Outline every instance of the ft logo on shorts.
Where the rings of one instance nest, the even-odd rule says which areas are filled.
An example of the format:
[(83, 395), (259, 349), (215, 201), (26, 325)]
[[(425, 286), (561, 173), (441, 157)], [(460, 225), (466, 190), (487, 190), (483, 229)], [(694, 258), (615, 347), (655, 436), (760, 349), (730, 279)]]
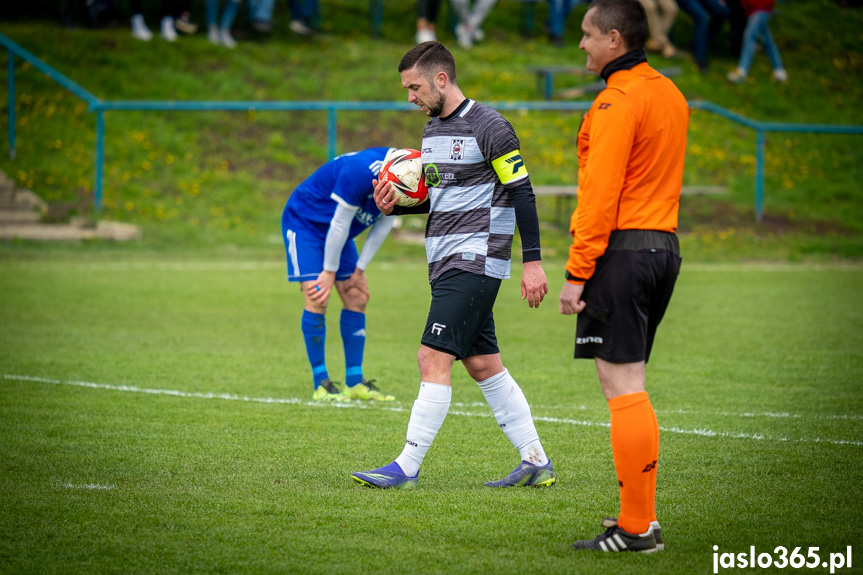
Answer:
[(432, 334), (436, 335), (440, 335), (442, 334), (442, 330), (446, 328), (446, 325), (434, 322), (431, 328), (431, 330)]

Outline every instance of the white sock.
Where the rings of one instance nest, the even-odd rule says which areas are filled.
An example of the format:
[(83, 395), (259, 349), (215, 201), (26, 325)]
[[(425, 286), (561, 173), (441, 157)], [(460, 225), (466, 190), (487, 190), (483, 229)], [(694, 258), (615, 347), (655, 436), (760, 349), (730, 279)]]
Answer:
[(499, 425), (507, 437), (520, 453), (522, 460), (538, 466), (546, 465), (548, 460), (538, 436), (531, 414), (529, 405), (521, 389), (505, 368), (502, 372), (482, 381), (477, 382)]
[(403, 451), (395, 460), (407, 476), (415, 476), (425, 456), (444, 420), (450, 405), (452, 394), (452, 386), (426, 382), (421, 382), (421, 386), (416, 400), (413, 405), (406, 435), (406, 443)]

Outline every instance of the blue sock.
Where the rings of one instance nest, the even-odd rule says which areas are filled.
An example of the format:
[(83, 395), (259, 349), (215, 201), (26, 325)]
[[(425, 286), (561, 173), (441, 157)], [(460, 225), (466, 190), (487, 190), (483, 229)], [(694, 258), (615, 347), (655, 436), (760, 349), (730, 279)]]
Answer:
[(235, 19), (240, 4), (240, 0), (228, 0), (224, 8), (221, 20), (220, 27), (225, 30), (230, 30), (231, 27)]
[(340, 318), (340, 329), (344, 348), (346, 371), (346, 386), (353, 386), (363, 381), (362, 366), (365, 342), (365, 313), (357, 312), (343, 309)]
[(326, 323), (324, 314), (317, 314), (304, 309), (302, 317), (302, 331), (305, 341), (308, 358), (312, 368), (315, 390), (318, 387), (321, 381), (329, 377), (326, 369), (325, 360)]

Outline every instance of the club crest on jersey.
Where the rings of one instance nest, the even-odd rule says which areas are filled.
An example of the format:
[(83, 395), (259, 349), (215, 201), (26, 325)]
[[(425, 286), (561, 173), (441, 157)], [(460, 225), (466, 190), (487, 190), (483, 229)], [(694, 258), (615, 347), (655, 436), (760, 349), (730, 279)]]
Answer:
[(453, 139), (452, 142), (451, 153), (450, 158), (453, 160), (462, 160), (464, 156), (464, 139)]

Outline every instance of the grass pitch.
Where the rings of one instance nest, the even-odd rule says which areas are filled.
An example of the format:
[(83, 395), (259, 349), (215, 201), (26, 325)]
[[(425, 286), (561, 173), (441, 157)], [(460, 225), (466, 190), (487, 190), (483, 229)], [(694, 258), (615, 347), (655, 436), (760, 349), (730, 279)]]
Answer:
[[(519, 300), (517, 278), (504, 283), (496, 316), (504, 361), (526, 392), (542, 439), (561, 480), (551, 489), (488, 490), (482, 482), (503, 476), (518, 464), (518, 455), (498, 429), (477, 388), (456, 365), (453, 407), (421, 470), (419, 489), (413, 492), (374, 491), (353, 483), (349, 473), (385, 464), (399, 454), (418, 381), (415, 355), (429, 297), (423, 264), (372, 264), (365, 372), (401, 401), (388, 407), (356, 403), (346, 407), (312, 404), (309, 370), (299, 329), (301, 294), (285, 281), (282, 261), (186, 261), (137, 253), (101, 255), (70, 251), (29, 261), (6, 254), (0, 271), (0, 573), (522, 573), (681, 573), (712, 572), (714, 544), (723, 552), (772, 552), (777, 547), (820, 547), (820, 554), (863, 550), (863, 465), (863, 312), (857, 300), (863, 269), (856, 267), (688, 265), (686, 261), (648, 371), (649, 390), (663, 430), (657, 503), (668, 550), (651, 556), (608, 556), (570, 552), (571, 540), (597, 535), (601, 518), (619, 508), (604, 403), (591, 363), (571, 361), (574, 320), (557, 314), (558, 281), (539, 311)], [(328, 314), (330, 375), (343, 379), (336, 303)], [(557, 278), (560, 264), (546, 263), (548, 277)]]

